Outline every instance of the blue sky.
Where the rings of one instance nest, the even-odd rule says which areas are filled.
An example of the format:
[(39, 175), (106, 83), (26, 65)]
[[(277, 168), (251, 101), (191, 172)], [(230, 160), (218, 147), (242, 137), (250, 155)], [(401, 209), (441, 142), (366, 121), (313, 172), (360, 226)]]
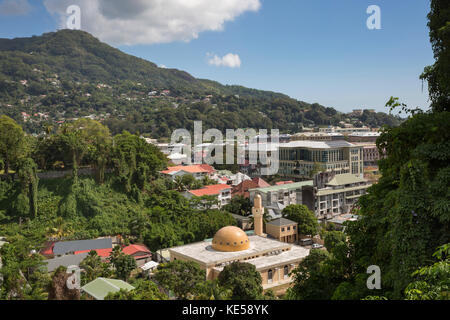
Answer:
[[(429, 105), (426, 85), (422, 86), (419, 76), (425, 66), (433, 63), (433, 55), (429, 41), (426, 15), (429, 10), (429, 0), (406, 1), (402, 0), (280, 0), (222, 0), (223, 7), (211, 7), (212, 0), (198, 0), (180, 9), (183, 0), (166, 0), (165, 5), (160, 7), (157, 1), (133, 0), (125, 8), (119, 1), (89, 0), (92, 7), (88, 7), (86, 0), (73, 0), (68, 2), (53, 0), (16, 0), (14, 6), (7, 0), (0, 0), (0, 37), (7, 38), (37, 35), (60, 28), (65, 18), (65, 4), (76, 3), (81, 7), (81, 27), (101, 39), (126, 52), (168, 67), (184, 70), (199, 78), (211, 79), (226, 84), (238, 84), (253, 88), (282, 92), (294, 98), (311, 103), (316, 102), (345, 112), (357, 108), (374, 108), (380, 111), (388, 111), (384, 106), (390, 96), (396, 96), (411, 106), (419, 106), (425, 109)], [(378, 5), (381, 9), (381, 30), (369, 30), (365, 24), (369, 15), (365, 12), (369, 5)], [(214, 66), (208, 62), (215, 54), (220, 58), (230, 53), (239, 56), (240, 67)]]

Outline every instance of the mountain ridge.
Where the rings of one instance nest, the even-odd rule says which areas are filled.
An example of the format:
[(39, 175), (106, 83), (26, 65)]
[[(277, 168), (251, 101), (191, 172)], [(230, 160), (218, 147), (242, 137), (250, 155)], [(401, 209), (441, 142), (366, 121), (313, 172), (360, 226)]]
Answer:
[[(223, 130), (227, 128), (277, 128), (285, 132), (297, 132), (305, 126), (336, 125), (349, 120), (347, 115), (336, 110), (316, 103), (311, 104), (291, 98), (285, 94), (249, 88), (237, 85), (223, 85), (216, 81), (196, 78), (184, 70), (160, 68), (154, 63), (125, 53), (102, 42), (85, 31), (65, 30), (26, 38), (0, 39), (0, 113), (7, 114), (23, 124), (27, 132), (38, 133), (42, 131), (44, 122), (60, 123), (77, 117), (90, 116), (102, 120), (116, 133), (125, 130), (148, 133), (157, 137), (167, 137), (176, 128), (192, 128), (194, 119), (205, 121), (205, 127)], [(357, 125), (381, 126), (382, 124), (397, 125), (400, 119), (384, 113), (367, 113), (361, 117), (350, 120)], [(32, 118), (40, 113), (40, 119)]]

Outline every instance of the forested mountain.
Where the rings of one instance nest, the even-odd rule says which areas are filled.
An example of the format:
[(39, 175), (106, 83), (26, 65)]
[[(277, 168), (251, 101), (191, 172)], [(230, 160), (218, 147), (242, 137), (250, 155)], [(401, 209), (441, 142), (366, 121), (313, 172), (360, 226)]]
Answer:
[(341, 121), (352, 122), (356, 125), (380, 126), (384, 124), (394, 126), (400, 124), (400, 119), (379, 112), (353, 119), (331, 108), (295, 100), (283, 94), (246, 88), (241, 86), (222, 85), (216, 81), (197, 79), (182, 70), (160, 68), (153, 63), (124, 53), (102, 42), (84, 31), (62, 30), (28, 38), (0, 39), (0, 113), (8, 115), (23, 125), (27, 132), (40, 133), (48, 122), (60, 122), (91, 115), (105, 122), (115, 134), (125, 129), (134, 132), (149, 133), (156, 137), (169, 137), (172, 130), (179, 128), (191, 128), (194, 120), (203, 120), (205, 128), (212, 127), (222, 130), (229, 128), (277, 128), (285, 132), (296, 132), (304, 126), (321, 125), (336, 125)]

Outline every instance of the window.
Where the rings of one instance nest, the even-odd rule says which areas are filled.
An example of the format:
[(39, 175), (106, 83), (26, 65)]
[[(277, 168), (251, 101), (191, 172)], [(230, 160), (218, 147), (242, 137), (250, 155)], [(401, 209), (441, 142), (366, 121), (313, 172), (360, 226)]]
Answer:
[(290, 231), (290, 227), (287, 227), (287, 231)]
[(268, 272), (268, 283), (272, 283), (273, 279), (273, 273), (271, 269), (269, 269)]
[(285, 228), (281, 228), (281, 231), (284, 232), (285, 230)]
[(287, 279), (289, 276), (289, 269), (287, 265), (285, 266), (284, 267), (284, 279)]

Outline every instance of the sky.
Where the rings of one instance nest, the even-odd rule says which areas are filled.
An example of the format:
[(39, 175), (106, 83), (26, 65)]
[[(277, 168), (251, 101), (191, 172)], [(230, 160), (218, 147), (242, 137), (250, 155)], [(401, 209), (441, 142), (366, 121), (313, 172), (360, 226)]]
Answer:
[[(153, 62), (160, 66), (184, 70), (198, 78), (215, 80), (225, 84), (237, 84), (252, 88), (280, 92), (302, 101), (321, 104), (344, 112), (364, 108), (387, 112), (385, 105), (392, 95), (412, 107), (429, 108), (427, 85), (419, 79), (424, 67), (435, 62), (429, 40), (426, 15), (429, 11), (430, 0), (172, 0), (0, 0), (0, 38), (27, 37), (66, 28), (68, 22), (80, 22), (81, 29), (89, 32), (101, 40), (125, 52)], [(380, 28), (369, 29), (367, 23), (374, 25), (374, 11), (367, 11), (370, 5), (380, 8)], [(80, 7), (80, 17), (72, 10), (66, 11), (71, 4)]]

